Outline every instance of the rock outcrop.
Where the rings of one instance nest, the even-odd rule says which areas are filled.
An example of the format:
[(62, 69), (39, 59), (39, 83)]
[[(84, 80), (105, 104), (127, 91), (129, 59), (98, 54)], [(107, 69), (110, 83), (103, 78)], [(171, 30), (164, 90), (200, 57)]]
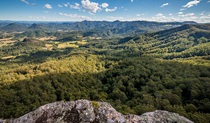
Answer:
[(166, 111), (157, 110), (153, 112), (146, 113), (140, 116), (136, 115), (123, 115), (115, 110), (109, 103), (103, 102), (99, 102), (84, 100), (77, 100), (79, 101), (63, 102), (57, 102), (45, 105), (40, 107), (36, 110), (25, 115), (19, 118), (15, 119), (0, 120), (0, 123), (194, 123), (186, 118), (175, 113), (171, 113)]

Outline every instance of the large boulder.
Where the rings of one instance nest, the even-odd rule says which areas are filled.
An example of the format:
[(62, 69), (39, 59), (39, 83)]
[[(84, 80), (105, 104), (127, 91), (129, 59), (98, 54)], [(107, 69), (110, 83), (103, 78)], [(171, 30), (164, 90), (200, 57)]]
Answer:
[(186, 118), (175, 113), (171, 113), (166, 111), (157, 110), (153, 112), (149, 112), (142, 115), (141, 116), (135, 115), (129, 114), (131, 115), (123, 115), (115, 110), (109, 103), (103, 102), (99, 102), (84, 100), (77, 100), (79, 101), (63, 102), (58, 102), (47, 104), (38, 108), (38, 109), (25, 115), (21, 117), (16, 119), (12, 119), (0, 120), (0, 123), (194, 123)]

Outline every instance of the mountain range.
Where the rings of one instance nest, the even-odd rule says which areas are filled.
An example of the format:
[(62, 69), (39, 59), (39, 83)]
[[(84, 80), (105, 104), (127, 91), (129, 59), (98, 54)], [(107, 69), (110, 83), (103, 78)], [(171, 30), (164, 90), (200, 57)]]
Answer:
[(112, 22), (106, 21), (92, 21), (72, 22), (62, 22), (64, 23), (58, 22), (53, 22), (45, 23), (37, 22), (32, 24), (29, 22), (17, 22), (9, 23), (4, 21), (0, 21), (0, 31), (12, 32), (38, 30), (43, 30), (48, 32), (63, 31), (78, 31), (89, 32), (85, 34), (87, 35), (104, 37), (116, 35), (130, 35), (139, 34), (147, 32), (151, 32), (163, 30), (172, 28), (180, 26), (186, 24), (194, 24), (197, 22), (186, 21), (188, 22), (159, 22), (139, 21), (116, 21)]

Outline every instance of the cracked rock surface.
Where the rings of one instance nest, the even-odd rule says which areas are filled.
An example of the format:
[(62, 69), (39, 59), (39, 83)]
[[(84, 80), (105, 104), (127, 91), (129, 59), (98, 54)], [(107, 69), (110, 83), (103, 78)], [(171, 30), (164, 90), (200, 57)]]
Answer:
[(2, 120), (0, 118), (0, 123), (193, 123), (193, 122), (178, 114), (169, 112), (167, 111), (155, 110), (157, 111), (145, 113), (139, 116), (130, 114), (128, 115), (124, 115), (116, 111), (109, 103), (103, 102), (99, 102), (84, 100), (77, 100), (79, 101), (62, 102), (58, 102), (47, 104), (38, 108), (38, 109), (18, 118), (14, 119), (10, 119)]

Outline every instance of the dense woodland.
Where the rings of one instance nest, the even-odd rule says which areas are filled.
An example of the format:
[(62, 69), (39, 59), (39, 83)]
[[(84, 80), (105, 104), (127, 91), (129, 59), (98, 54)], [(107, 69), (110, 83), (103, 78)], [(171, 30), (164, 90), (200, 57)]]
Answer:
[[(51, 33), (50, 36), (61, 36), (56, 40), (42, 41), (38, 41), (34, 35), (31, 39), (19, 40), (13, 44), (0, 47), (0, 118), (11, 118), (18, 117), (39, 107), (44, 104), (57, 101), (70, 101), (80, 99), (85, 99), (108, 102), (119, 111), (125, 114), (129, 113), (138, 114), (159, 109), (178, 113), (188, 118), (197, 123), (205, 123), (210, 122), (210, 43), (210, 30), (209, 25), (200, 25), (186, 25), (164, 31), (143, 34), (136, 36), (123, 38), (101, 39), (88, 39), (86, 44), (75, 43), (78, 47), (59, 48), (60, 42), (67, 43), (69, 37), (76, 38), (71, 41), (79, 40), (84, 37), (80, 32), (64, 33)], [(14, 39), (18, 39), (22, 38), (19, 33)], [(42, 48), (50, 44), (51, 49)], [(74, 37), (75, 33), (79, 35)]]

